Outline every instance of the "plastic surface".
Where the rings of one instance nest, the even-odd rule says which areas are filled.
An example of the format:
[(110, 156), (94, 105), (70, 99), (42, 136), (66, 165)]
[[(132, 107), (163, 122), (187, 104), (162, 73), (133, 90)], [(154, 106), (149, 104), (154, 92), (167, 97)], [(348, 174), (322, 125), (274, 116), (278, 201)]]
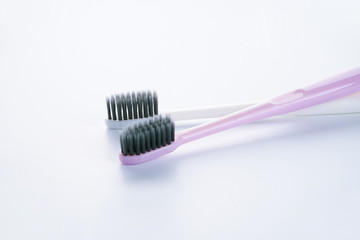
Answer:
[[(204, 120), (222, 117), (232, 113), (258, 104), (258, 102), (244, 102), (239, 104), (231, 105), (217, 106), (205, 108), (189, 109), (183, 109), (171, 111), (163, 111), (161, 114), (168, 115), (175, 121), (202, 120)], [(360, 113), (360, 93), (354, 95), (317, 105), (297, 111), (286, 114), (286, 115), (297, 116), (322, 115), (347, 114)], [(117, 121), (105, 119), (105, 123), (108, 128), (115, 129), (122, 129), (134, 123), (138, 122), (138, 119), (136, 119)], [(202, 124), (205, 121), (201, 121)]]
[(105, 118), (105, 123), (108, 128), (113, 129), (120, 129), (120, 130), (125, 128), (133, 124), (140, 123), (148, 120), (154, 117), (149, 117), (147, 118), (142, 118), (127, 120), (117, 121), (106, 119)]
[(269, 101), (231, 114), (214, 121), (209, 122), (193, 128), (179, 132), (176, 136), (175, 142), (163, 148), (151, 151), (147, 153), (133, 156), (124, 156), (120, 153), (120, 159), (123, 164), (138, 164), (155, 158), (175, 150), (178, 146), (195, 140), (213, 134), (244, 124), (249, 123), (269, 117), (296, 111), (305, 108), (316, 105), (356, 93), (360, 90), (360, 68), (359, 68), (328, 79), (310, 86), (295, 90), (274, 98)]

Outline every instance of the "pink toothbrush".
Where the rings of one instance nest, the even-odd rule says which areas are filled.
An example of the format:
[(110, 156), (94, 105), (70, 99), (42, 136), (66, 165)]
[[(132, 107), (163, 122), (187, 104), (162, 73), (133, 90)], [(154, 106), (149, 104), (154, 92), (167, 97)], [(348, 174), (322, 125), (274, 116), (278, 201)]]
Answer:
[(272, 99), (267, 102), (250, 107), (236, 112), (216, 120), (185, 130), (175, 133), (174, 122), (168, 117), (158, 117), (145, 123), (141, 123), (127, 129), (122, 133), (120, 137), (122, 152), (119, 157), (121, 162), (126, 165), (140, 164), (176, 150), (181, 145), (196, 140), (200, 138), (244, 124), (252, 122), (273, 116), (292, 112), (353, 94), (360, 91), (360, 68), (358, 68), (320, 82), (313, 85), (289, 92)]

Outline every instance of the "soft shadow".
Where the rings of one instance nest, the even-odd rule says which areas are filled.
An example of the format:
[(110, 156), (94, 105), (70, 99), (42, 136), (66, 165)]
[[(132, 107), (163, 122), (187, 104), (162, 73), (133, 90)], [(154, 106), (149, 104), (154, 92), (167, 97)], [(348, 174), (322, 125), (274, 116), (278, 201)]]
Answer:
[[(239, 141), (229, 143), (226, 147), (222, 146), (209, 148), (209, 149), (185, 153), (175, 156), (171, 159), (172, 162), (183, 161), (191, 157), (192, 161), (194, 157), (206, 154), (207, 155), (211, 155), (215, 153), (219, 153), (237, 149), (241, 146), (241, 148), (252, 147), (256, 146), (260, 149), (262, 145), (267, 144), (270, 142), (296, 139), (304, 136), (305, 135), (310, 138), (313, 136), (326, 133), (332, 133), (337, 131), (341, 131), (345, 129), (352, 128), (356, 126), (360, 126), (360, 115), (342, 115), (340, 116), (307, 116), (279, 118), (274, 118), (250, 124), (253, 126), (269, 124), (273, 125), (278, 124), (283, 124), (284, 128), (275, 134), (270, 135), (265, 137), (261, 136), (247, 140), (239, 137)], [(249, 125), (237, 127), (238, 132), (243, 128), (248, 127)]]
[(172, 158), (169, 154), (168, 156), (164, 156), (158, 159), (141, 164), (137, 165), (120, 165), (120, 171), (125, 181), (134, 182), (132, 183), (147, 181), (167, 181), (170, 179), (175, 177), (176, 173), (177, 165), (180, 162), (172, 162)]
[[(191, 159), (192, 161), (198, 156), (211, 155), (215, 153), (220, 153), (223, 151), (227, 151), (246, 147), (257, 147), (260, 149), (263, 144), (268, 144), (273, 141), (295, 139), (306, 135), (310, 138), (315, 135), (334, 132), (360, 125), (360, 115), (356, 116), (353, 115), (348, 117), (344, 116), (328, 116), (294, 117), (285, 117), (273, 118), (257, 122), (250, 125), (250, 127), (255, 128), (260, 125), (267, 125), (271, 126), (280, 125), (284, 125), (284, 128), (274, 134), (269, 135), (265, 137), (260, 135), (249, 140), (239, 137), (239, 141), (234, 141), (225, 146), (213, 147), (205, 150), (193, 151), (185, 153), (175, 154), (171, 154), (163, 156), (158, 159), (143, 164), (130, 166), (121, 165), (120, 168), (124, 180), (131, 182), (154, 181), (165, 181), (175, 176), (177, 165), (181, 162)], [(119, 131), (108, 130), (109, 142), (113, 145), (114, 151), (118, 152), (120, 147), (119, 144)], [(239, 127), (233, 130), (241, 131), (241, 128), (249, 127), (249, 125)], [(216, 161), (216, 159), (208, 158), (212, 161)]]
[(111, 155), (111, 159), (115, 159), (119, 163), (119, 167), (121, 174), (125, 180), (129, 180), (130, 182), (147, 181), (150, 179), (154, 180), (158, 179), (160, 180), (167, 179), (174, 175), (175, 168), (175, 164), (171, 162), (171, 155), (164, 156), (160, 158), (155, 161), (150, 161), (142, 164), (136, 165), (122, 165), (119, 160), (118, 155), (121, 149), (120, 144), (119, 138), (122, 130), (106, 129), (106, 134), (108, 150)]

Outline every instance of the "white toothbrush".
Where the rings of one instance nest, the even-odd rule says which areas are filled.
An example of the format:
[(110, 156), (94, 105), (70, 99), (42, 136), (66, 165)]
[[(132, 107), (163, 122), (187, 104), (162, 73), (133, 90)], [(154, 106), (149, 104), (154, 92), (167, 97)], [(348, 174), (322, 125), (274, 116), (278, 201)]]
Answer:
[[(159, 114), (158, 107), (158, 100), (156, 92), (149, 92), (130, 93), (124, 94), (115, 94), (106, 99), (108, 117), (105, 121), (107, 127), (113, 129), (122, 129), (134, 123), (138, 123), (155, 116)], [(169, 110), (160, 111), (161, 114), (169, 116), (175, 121), (197, 120), (206, 119), (218, 118), (226, 115), (258, 104), (260, 102), (243, 102), (238, 104), (189, 109)], [(287, 114), (293, 116), (323, 115), (348, 114), (360, 113), (360, 93), (354, 94), (353, 95), (315, 106)]]

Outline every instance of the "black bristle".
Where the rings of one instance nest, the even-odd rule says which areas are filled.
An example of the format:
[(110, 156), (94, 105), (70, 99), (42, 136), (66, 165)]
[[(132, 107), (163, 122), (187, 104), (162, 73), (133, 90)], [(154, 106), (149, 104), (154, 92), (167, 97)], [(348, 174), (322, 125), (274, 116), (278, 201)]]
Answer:
[(125, 137), (126, 137), (126, 139), (128, 147), (129, 154), (132, 155), (134, 154), (134, 138), (132, 133), (128, 132)]
[(133, 109), (134, 119), (137, 119), (138, 118), (137, 109), (137, 101), (135, 92), (133, 92), (132, 95), (132, 103)]
[(125, 130), (123, 132), (120, 136), (121, 150), (123, 155), (137, 155), (145, 153), (165, 146), (171, 144), (174, 140), (175, 133), (174, 122), (168, 117), (164, 118), (160, 116), (142, 123), (131, 126)]
[(141, 153), (145, 153), (146, 151), (146, 144), (145, 140), (146, 142), (145, 133), (143, 132), (139, 132), (140, 140), (140, 151)]
[(149, 111), (149, 116), (152, 116), (150, 117), (154, 116), (154, 113), (153, 108), (154, 108), (153, 104), (153, 100), (152, 95), (150, 91), (148, 91), (147, 94), (148, 103)]
[(117, 117), (119, 121), (122, 120), (121, 102), (120, 97), (118, 94), (116, 94), (115, 99), (116, 99), (117, 113)]
[(143, 104), (141, 92), (138, 92), (137, 94), (138, 110), (139, 118), (143, 118)]
[(166, 126), (163, 124), (162, 123), (160, 127), (161, 131), (161, 142), (162, 146), (166, 146)]
[(151, 149), (154, 150), (157, 148), (156, 143), (156, 132), (153, 126), (152, 128), (151, 126), (150, 131), (150, 141), (151, 139), (150, 143)]
[(171, 128), (172, 130), (171, 122), (169, 123), (170, 122), (166, 123), (166, 143), (169, 144), (171, 143)]
[(170, 122), (171, 126), (171, 133), (170, 131), (171, 135), (171, 141), (174, 141), (175, 139), (175, 125), (173, 121)]
[(124, 156), (128, 155), (128, 150), (126, 137), (128, 136), (125, 135), (121, 135), (120, 137), (121, 149)]
[(166, 123), (170, 123), (171, 121), (170, 116), (166, 115), (168, 116), (165, 116), (165, 121)]
[(155, 91), (153, 94), (153, 98), (154, 110), (154, 114), (157, 115), (158, 115), (158, 99), (157, 94)]
[(106, 102), (107, 108), (108, 119), (111, 120), (112, 119), (111, 114), (110, 102), (109, 98), (106, 98)]
[(134, 150), (136, 153), (136, 155), (140, 155), (140, 137), (138, 132), (135, 132), (134, 135)]
[(124, 93), (120, 94), (112, 95), (106, 99), (107, 111), (107, 118), (110, 120), (119, 120), (119, 121), (123, 120), (154, 117), (154, 116), (158, 115), (158, 101), (156, 92), (146, 91), (141, 92)]
[(146, 129), (144, 133), (145, 139), (145, 147), (146, 151), (150, 151), (151, 149), (151, 143), (150, 132), (147, 128), (147, 131)]
[(157, 123), (154, 127), (155, 129), (156, 143), (156, 147), (159, 148), (161, 147), (161, 130), (159, 125), (158, 127)]
[(154, 124), (154, 120), (153, 119), (149, 119), (148, 123), (150, 124), (148, 125), (153, 125)]
[(132, 105), (130, 93), (127, 93), (126, 98), (126, 103), (128, 111), (128, 117), (129, 119), (133, 119), (133, 113), (132, 109), (133, 111)]
[(149, 115), (148, 108), (148, 98), (147, 100), (146, 92), (143, 92), (142, 94), (143, 106), (144, 116), (146, 119)]
[(123, 115), (123, 119), (126, 120), (128, 119), (127, 111), (127, 107), (125, 95), (123, 94), (121, 94), (121, 102)]
[(116, 108), (115, 99), (113, 95), (111, 97), (111, 103), (112, 117), (113, 120), (117, 120), (116, 113)]

